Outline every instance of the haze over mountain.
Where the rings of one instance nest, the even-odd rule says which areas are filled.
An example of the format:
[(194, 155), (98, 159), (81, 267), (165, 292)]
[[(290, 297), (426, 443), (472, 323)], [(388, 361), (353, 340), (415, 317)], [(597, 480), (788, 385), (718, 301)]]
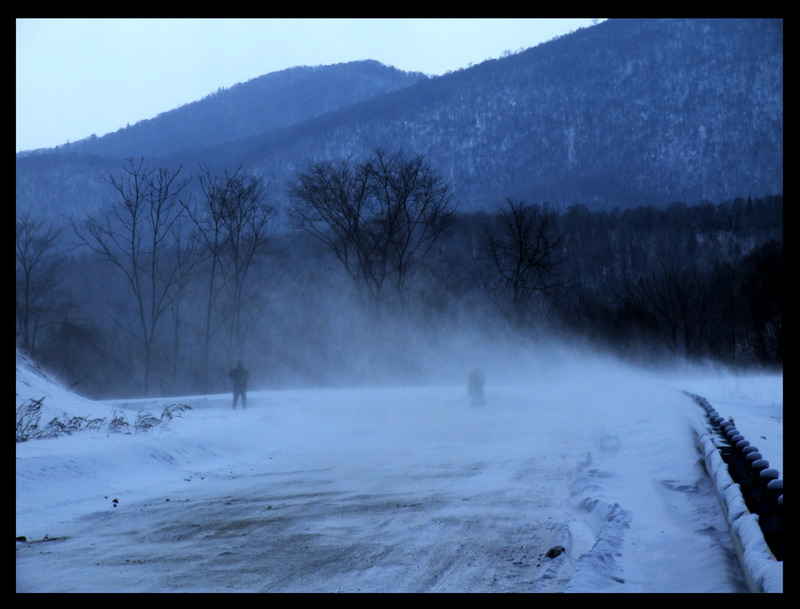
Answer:
[(563, 207), (578, 204), (599, 208), (725, 200), (783, 192), (783, 25), (781, 19), (617, 19), (577, 31), (525, 51), (435, 78), (404, 72), (370, 61), (315, 67), (300, 67), (262, 76), (100, 138), (93, 137), (58, 148), (17, 154), (17, 209), (53, 216), (90, 213), (114, 194), (102, 178), (117, 170), (126, 157), (145, 157), (152, 165), (181, 166), (192, 173), (200, 162), (216, 170), (241, 166), (269, 178), (277, 202), (296, 173), (316, 161), (364, 157), (378, 147), (422, 155), (453, 185), (461, 210), (495, 209), (508, 197)]

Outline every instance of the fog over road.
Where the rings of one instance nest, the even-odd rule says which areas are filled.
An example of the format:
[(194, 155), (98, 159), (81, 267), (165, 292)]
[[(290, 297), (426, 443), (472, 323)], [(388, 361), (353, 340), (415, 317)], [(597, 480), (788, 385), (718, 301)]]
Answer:
[[(635, 380), (623, 375), (602, 380), (587, 371), (581, 382), (489, 386), (485, 406), (471, 406), (462, 387), (436, 387), (252, 392), (247, 410), (231, 410), (229, 395), (184, 398), (193, 408), (166, 430), (130, 435), (82, 435), (20, 444), (17, 453), (17, 534), (27, 534), (30, 543), (17, 545), (17, 591), (236, 592), (561, 592), (745, 591), (716, 496), (699, 461), (691, 424), (701, 412), (686, 396), (652, 378)], [(163, 407), (164, 400), (117, 403), (132, 412)], [(546, 553), (559, 545), (565, 550), (551, 559)]]

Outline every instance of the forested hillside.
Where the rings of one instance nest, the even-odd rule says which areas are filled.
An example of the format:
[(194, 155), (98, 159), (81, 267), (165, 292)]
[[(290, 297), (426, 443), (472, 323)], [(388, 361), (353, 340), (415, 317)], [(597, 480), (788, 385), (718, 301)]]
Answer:
[(782, 25), (775, 20), (622, 20), (612, 20), (505, 58), (487, 62), (296, 127), (290, 133), (267, 134), (244, 147), (219, 151), (228, 162), (243, 152), (249, 164), (266, 174), (280, 177), (309, 162), (367, 153), (375, 148), (404, 149), (424, 156), (456, 186), (462, 208), (491, 210), (507, 196), (560, 206), (583, 204), (595, 209), (714, 200), (779, 192), (782, 178)]
[(118, 132), (52, 150), (16, 155), (16, 328), (19, 347), (89, 397), (224, 391), (234, 361), (247, 360), (255, 385), (346, 384), (429, 380), (441, 361), (457, 368), (475, 366), (471, 344), (560, 340), (605, 350), (641, 362), (708, 359), (737, 367), (779, 367), (783, 360), (783, 22), (769, 19), (611, 20), (512, 55), (434, 79), (369, 62), (290, 70), (256, 79)]
[(582, 204), (593, 209), (715, 201), (777, 193), (783, 189), (783, 25), (780, 19), (615, 19), (576, 32), (519, 53), (435, 78), (403, 73), (371, 62), (291, 70), (258, 78), (107, 136), (17, 158), (17, 208), (57, 215), (65, 210), (95, 210), (104, 202), (103, 185), (94, 168), (103, 162), (89, 157), (70, 158), (73, 149), (94, 155), (116, 155), (118, 166), (126, 157), (145, 157), (160, 165), (194, 167), (199, 163), (221, 170), (240, 165), (274, 184), (280, 198), (297, 172), (318, 161), (367, 156), (377, 147), (423, 156), (454, 186), (462, 211), (492, 210), (508, 196), (560, 207)]
[(303, 66), (272, 73), (220, 90), (200, 100), (126, 127), (104, 137), (91, 138), (60, 147), (58, 151), (111, 157), (122, 159), (130, 156), (167, 157), (188, 149), (211, 147), (221, 143), (240, 140), (269, 131), (301, 123), (307, 120), (416, 83), (427, 78), (424, 74), (404, 72), (373, 61), (311, 67)]

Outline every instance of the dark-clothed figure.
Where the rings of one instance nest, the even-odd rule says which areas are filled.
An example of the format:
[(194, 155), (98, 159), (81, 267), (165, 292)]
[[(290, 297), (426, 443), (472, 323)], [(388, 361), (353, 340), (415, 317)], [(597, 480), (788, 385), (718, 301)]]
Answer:
[(233, 382), (233, 409), (236, 409), (237, 403), (240, 397), (241, 397), (242, 408), (246, 408), (246, 396), (247, 382), (249, 378), (249, 372), (243, 365), (241, 361), (238, 361), (236, 367), (228, 373)]
[(473, 405), (482, 405), (485, 401), (484, 390), (485, 376), (483, 372), (480, 368), (476, 368), (469, 374), (468, 381), (468, 394)]

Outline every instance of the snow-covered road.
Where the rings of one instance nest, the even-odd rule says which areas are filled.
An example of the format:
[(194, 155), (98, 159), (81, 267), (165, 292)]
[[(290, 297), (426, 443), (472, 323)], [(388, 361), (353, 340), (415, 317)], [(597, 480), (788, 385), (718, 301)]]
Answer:
[[(193, 409), (166, 430), (130, 435), (87, 432), (53, 440), (40, 440), (17, 444), (17, 532), (29, 541), (17, 544), (17, 592), (225, 592), (744, 592), (746, 588), (717, 498), (698, 455), (693, 429), (703, 414), (691, 400), (656, 377), (635, 377), (582, 368), (581, 383), (545, 382), (489, 387), (486, 406), (472, 407), (459, 387), (435, 387), (253, 392), (248, 410), (231, 411), (227, 395), (184, 398)], [(97, 408), (160, 409), (175, 399), (93, 405)], [(546, 553), (559, 545), (565, 551), (551, 559)]]

